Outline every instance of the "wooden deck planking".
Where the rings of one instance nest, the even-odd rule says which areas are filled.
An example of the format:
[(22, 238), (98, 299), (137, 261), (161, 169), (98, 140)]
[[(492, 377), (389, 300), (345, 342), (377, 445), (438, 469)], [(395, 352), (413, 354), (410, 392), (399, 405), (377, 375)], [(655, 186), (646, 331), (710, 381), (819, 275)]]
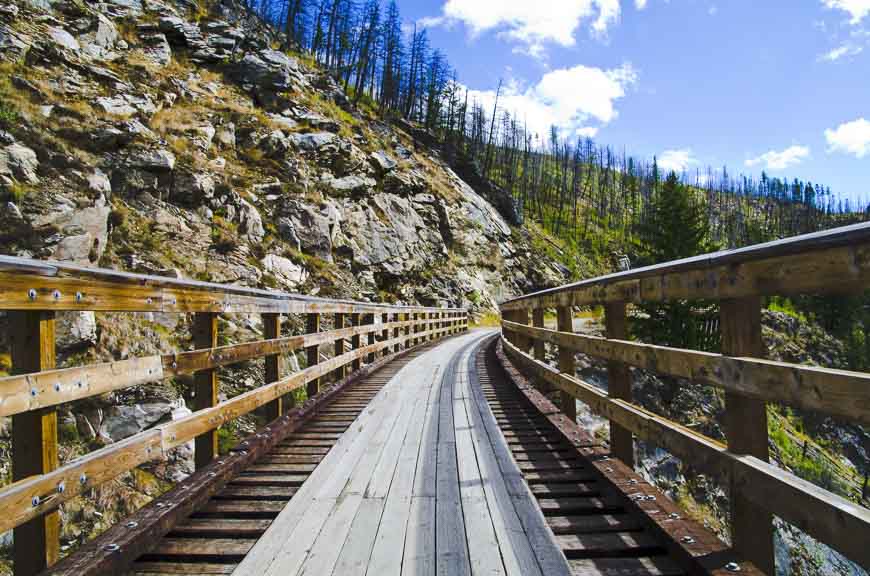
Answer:
[[(541, 562), (537, 539), (547, 534), (554, 545), (539, 510), (536, 517), (527, 510), (536, 504), (530, 492), (521, 493), (502, 477), (506, 471), (522, 483), (520, 471), (511, 459), (512, 470), (501, 459), (511, 456), (503, 437), (501, 448), (494, 446), (488, 424), (497, 425), (492, 415), (489, 423), (483, 416), (485, 405), (474, 371), (474, 353), (488, 333), (474, 333), (446, 341), (421, 354), (396, 373), (340, 438), (235, 571), (237, 575), (258, 574), (289, 576), (300, 574), (368, 575), (501, 574), (568, 574), (566, 559), (560, 557), (565, 571), (547, 572), (551, 564)], [(541, 526), (528, 525), (537, 520)]]

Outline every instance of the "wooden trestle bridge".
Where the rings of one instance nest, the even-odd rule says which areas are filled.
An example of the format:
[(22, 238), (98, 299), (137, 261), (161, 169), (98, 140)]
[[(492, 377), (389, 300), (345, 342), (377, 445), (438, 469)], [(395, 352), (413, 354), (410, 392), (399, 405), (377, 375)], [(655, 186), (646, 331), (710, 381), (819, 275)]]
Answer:
[[(794, 525), (865, 568), (870, 566), (870, 511), (859, 502), (847, 501), (768, 462), (766, 403), (779, 403), (865, 425), (870, 424), (870, 375), (764, 360), (761, 332), (762, 296), (810, 293), (863, 293), (870, 279), (870, 225), (858, 226), (606, 276), (504, 302), (502, 330), (469, 330), (465, 310), (344, 302), (0, 256), (0, 308), (6, 312), (14, 375), (0, 379), (0, 416), (12, 417), (13, 483), (0, 489), (0, 533), (14, 528), (15, 575), (168, 574), (370, 574), (575, 574), (590, 575), (773, 574), (773, 516)], [(193, 412), (67, 462), (58, 460), (57, 409), (61, 404), (193, 373)], [(72, 368), (55, 369), (55, 314), (64, 311), (191, 314), (195, 350)], [(122, 522), (60, 559), (58, 507), (105, 482), (150, 461), (194, 440), (196, 472)], [(731, 506), (731, 545), (726, 545), (633, 471), (635, 437), (658, 446), (728, 487)], [(724, 390), (726, 446), (632, 404), (630, 366), (698, 381)], [(669, 300), (720, 300), (722, 354), (673, 349), (626, 339), (626, 305)], [(265, 358), (262, 386), (237, 396), (219, 400), (220, 367)], [(263, 341), (218, 346), (219, 314), (262, 314)], [(218, 451), (217, 428), (257, 409), (268, 424), (224, 454)], [(609, 361), (609, 393), (576, 378), (574, 366), (576, 352)], [(573, 333), (573, 309), (590, 305), (606, 306), (606, 339)], [(610, 444), (603, 443), (575, 424), (577, 400), (611, 421)], [(304, 315), (306, 334), (283, 335), (281, 315)], [(284, 374), (282, 356), (304, 350), (308, 362), (296, 373)], [(287, 395), (305, 387), (308, 400), (294, 406)], [(556, 330), (544, 327), (547, 311), (556, 312)]]

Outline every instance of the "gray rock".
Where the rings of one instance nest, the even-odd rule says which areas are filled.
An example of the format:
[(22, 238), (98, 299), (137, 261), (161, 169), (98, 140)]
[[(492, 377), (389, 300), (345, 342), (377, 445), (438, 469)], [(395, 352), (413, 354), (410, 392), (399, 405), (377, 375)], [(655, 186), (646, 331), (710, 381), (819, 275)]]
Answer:
[(96, 263), (104, 252), (107, 243), (109, 207), (104, 198), (100, 197), (92, 207), (79, 207), (69, 201), (56, 204), (54, 210), (33, 222), (38, 226), (51, 224), (59, 230), (58, 243), (53, 247), (51, 257), (60, 261), (68, 261), (86, 265)]
[(33, 184), (37, 184), (40, 182), (37, 172), (39, 166), (39, 162), (35, 152), (31, 149), (18, 143), (14, 143), (0, 149), (0, 183), (4, 183), (8, 185), (15, 181)]
[(94, 312), (64, 312), (57, 315), (56, 340), (58, 349), (62, 352), (68, 352), (96, 345), (97, 341), (97, 325)]
[(227, 124), (220, 126), (216, 129), (215, 139), (219, 147), (225, 149), (234, 149), (236, 145), (236, 128), (234, 123), (228, 123)]
[(103, 171), (96, 167), (93, 172), (86, 177), (89, 189), (92, 191), (100, 193), (107, 197), (111, 195), (112, 190), (110, 181), (107, 175)]
[(292, 148), (292, 141), (286, 137), (281, 130), (276, 130), (259, 141), (259, 147), (269, 158), (280, 158), (286, 155)]
[(216, 134), (216, 129), (210, 124), (203, 124), (192, 129), (190, 132), (191, 137), (194, 144), (203, 151), (208, 151), (211, 147), (213, 141)]
[(74, 52), (79, 52), (81, 49), (79, 42), (68, 32), (62, 28), (56, 27), (50, 27), (47, 31), (47, 37), (54, 45), (63, 50)]
[(95, 102), (105, 113), (125, 118), (139, 114), (149, 117), (156, 113), (157, 109), (155, 105), (147, 95), (139, 97), (128, 94), (121, 94), (111, 97), (100, 97), (96, 98)]
[(31, 38), (13, 29), (0, 21), (0, 58), (15, 62), (19, 62), (23, 60), (33, 44)]
[(172, 198), (173, 202), (185, 206), (194, 207), (202, 205), (209, 201), (214, 197), (215, 189), (215, 182), (212, 176), (206, 173), (194, 173), (182, 171), (175, 175), (172, 188)]
[(96, 60), (111, 60), (117, 55), (113, 50), (119, 38), (117, 29), (111, 21), (102, 14), (97, 13), (96, 18), (89, 32), (79, 37), (79, 42), (85, 55)]
[(174, 154), (167, 150), (158, 149), (152, 150), (141, 151), (133, 155), (129, 159), (129, 165), (136, 168), (140, 168), (152, 172), (169, 172), (173, 170), (176, 162), (176, 158)]
[(282, 94), (291, 91), (297, 91), (303, 89), (307, 84), (297, 60), (288, 56), (284, 53), (272, 50), (263, 50), (256, 54), (250, 53), (246, 55), (233, 70), (234, 77), (239, 83), (248, 87), (261, 104), (268, 106), (273, 106), (283, 102)]
[(333, 251), (334, 241), (339, 224), (340, 213), (333, 207), (326, 205), (319, 210), (296, 200), (291, 200), (285, 205), (284, 209), (286, 216), (292, 227), (292, 235), (288, 228), (287, 237), (296, 237), (303, 252), (314, 255), (328, 262), (333, 261)]
[(397, 161), (383, 151), (371, 153), (370, 158), (372, 164), (381, 174), (385, 174), (395, 169), (398, 165)]
[(270, 113), (269, 115), (270, 121), (273, 126), (276, 125), (282, 130), (291, 131), (298, 127), (298, 122), (297, 122), (291, 118), (278, 114)]
[(157, 27), (159, 31), (165, 34), (170, 44), (185, 47), (192, 50), (197, 50), (207, 48), (207, 46), (200, 30), (196, 25), (185, 21), (179, 17), (171, 16), (160, 18), (157, 23)]
[(365, 194), (373, 190), (377, 183), (375, 180), (366, 176), (356, 175), (352, 175), (342, 178), (329, 180), (328, 184), (331, 189), (338, 194), (345, 195), (356, 195)]
[(144, 56), (160, 67), (164, 67), (171, 63), (172, 57), (172, 51), (169, 43), (165, 35), (161, 33), (152, 33), (148, 34), (142, 34), (140, 37), (144, 45), (142, 51)]
[(143, 5), (142, 0), (102, 0), (107, 6), (107, 12), (114, 17), (133, 17), (141, 15), (143, 12)]
[(304, 284), (308, 277), (308, 273), (303, 267), (284, 257), (272, 254), (268, 254), (261, 262), (264, 270), (272, 275), (280, 282), (289, 289), (295, 289)]
[(322, 133), (296, 134), (290, 134), (290, 139), (297, 148), (308, 151), (315, 151), (334, 143), (337, 139), (337, 135), (327, 132)]
[(265, 235), (265, 231), (261, 217), (257, 209), (248, 202), (241, 200), (240, 204), (239, 219), (240, 223), (239, 230), (250, 242), (258, 242), (262, 241)]
[(294, 249), (298, 251), (302, 251), (302, 244), (300, 239), (296, 232), (293, 222), (288, 218), (280, 218), (278, 221), (277, 226), (280, 237)]
[(106, 415), (101, 424), (100, 435), (112, 442), (116, 442), (148, 429), (165, 418), (171, 417), (174, 408), (173, 404), (162, 402), (157, 403), (145, 403), (132, 406), (113, 406), (106, 411)]

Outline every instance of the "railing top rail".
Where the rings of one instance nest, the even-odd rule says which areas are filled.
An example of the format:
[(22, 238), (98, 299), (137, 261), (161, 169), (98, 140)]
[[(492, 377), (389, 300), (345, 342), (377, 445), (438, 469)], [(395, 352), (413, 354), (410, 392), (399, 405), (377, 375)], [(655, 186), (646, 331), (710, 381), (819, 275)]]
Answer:
[[(54, 279), (63, 280), (66, 286), (80, 285), (85, 288), (91, 283), (122, 289), (144, 289), (207, 293), (217, 296), (239, 297), (263, 302), (286, 303), (323, 307), (325, 312), (331, 306), (363, 307), (367, 310), (388, 312), (401, 311), (433, 312), (462, 311), (458, 308), (443, 308), (420, 306), (404, 306), (336, 299), (328, 299), (276, 291), (199, 281), (125, 272), (99, 268), (90, 268), (73, 264), (53, 261), (44, 261), (0, 255), (0, 293), (9, 288), (2, 275), (48, 280)], [(0, 298), (0, 309), (11, 310), (22, 308), (17, 300)], [(55, 302), (45, 308), (70, 309), (88, 309), (86, 301), (78, 306), (65, 306), (63, 302)], [(185, 311), (184, 306), (180, 306), (178, 311)], [(40, 306), (28, 306), (28, 308), (37, 308)]]
[(502, 302), (502, 306), (527, 300), (620, 282), (636, 280), (667, 274), (704, 270), (718, 267), (814, 252), (827, 249), (870, 243), (870, 222), (852, 225), (741, 248), (716, 252), (615, 273), (529, 294)]

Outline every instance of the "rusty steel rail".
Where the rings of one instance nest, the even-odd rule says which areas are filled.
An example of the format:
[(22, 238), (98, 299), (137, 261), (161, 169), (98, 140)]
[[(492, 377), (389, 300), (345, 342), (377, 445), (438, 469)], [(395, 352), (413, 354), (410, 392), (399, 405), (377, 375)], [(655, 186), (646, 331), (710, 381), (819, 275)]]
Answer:
[[(636, 437), (662, 447), (689, 464), (721, 478), (730, 489), (732, 539), (736, 553), (763, 572), (773, 574), (773, 515), (780, 517), (863, 566), (870, 566), (870, 510), (769, 464), (766, 402), (777, 402), (850, 420), (863, 425), (870, 425), (870, 374), (764, 360), (761, 326), (762, 296), (786, 294), (858, 294), (870, 287), (870, 224), (862, 224), (746, 248), (701, 256), (592, 279), (510, 300), (501, 305), (504, 351), (517, 368), (532, 379), (560, 393), (562, 409), (571, 421), (576, 418), (575, 398), (611, 421), (611, 452), (630, 468), (634, 464), (633, 441)], [(724, 390), (726, 446), (632, 404), (630, 366), (712, 385)], [(627, 329), (627, 304), (696, 299), (720, 301), (721, 355), (630, 341)], [(574, 354), (579, 352), (608, 361), (609, 394), (575, 377)], [(606, 338), (573, 333), (573, 306), (600, 305), (605, 307)], [(546, 344), (558, 348), (558, 367), (551, 367), (545, 360)], [(545, 313), (552, 308), (557, 312), (557, 330), (544, 328)]]
[[(294, 390), (305, 388), (308, 398), (318, 398), (321, 383), (343, 380), (381, 358), (467, 330), (468, 314), (460, 309), (392, 305), (314, 298), (286, 293), (142, 275), (0, 256), (0, 310), (6, 311), (12, 350), (12, 376), (0, 378), (0, 416), (12, 416), (13, 483), (0, 488), (0, 532), (15, 529), (13, 556), (16, 576), (37, 574), (59, 560), (59, 506), (98, 485), (147, 462), (165, 458), (169, 451), (193, 439), (197, 471), (213, 465), (218, 455), (217, 428), (258, 408), (269, 421), (279, 418), (290, 406), (285, 401)], [(145, 385), (184, 374), (194, 374), (194, 411), (190, 416), (149, 429), (59, 466), (57, 443), (57, 407), (63, 404), (140, 385)], [(68, 311), (192, 313), (194, 350), (56, 370), (55, 314)], [(258, 358), (266, 359), (262, 386), (221, 402), (218, 397), (218, 368)], [(219, 314), (260, 313), (263, 321), (263, 340), (218, 347), (218, 320)], [(306, 334), (281, 335), (282, 314), (302, 314), (306, 319)], [(304, 350), (307, 366), (295, 374), (282, 374), (280, 358)], [(326, 345), (334, 346), (334, 357), (323, 360), (319, 351)], [(332, 314), (332, 330), (321, 330), (321, 317)]]

